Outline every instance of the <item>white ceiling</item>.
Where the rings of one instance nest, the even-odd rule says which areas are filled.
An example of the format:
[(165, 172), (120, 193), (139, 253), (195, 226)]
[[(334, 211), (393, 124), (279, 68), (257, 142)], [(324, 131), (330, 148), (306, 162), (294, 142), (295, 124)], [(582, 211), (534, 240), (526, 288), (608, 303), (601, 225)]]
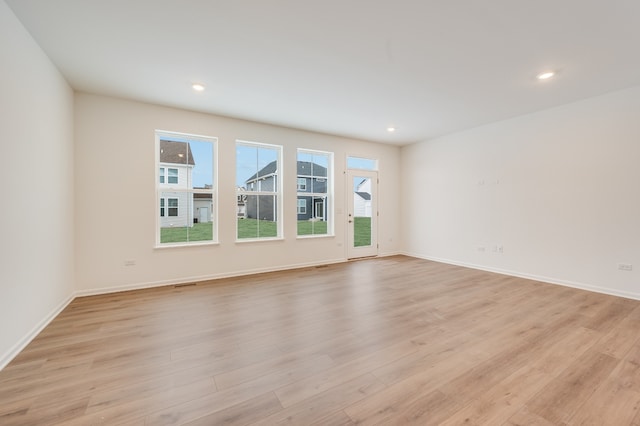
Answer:
[[(75, 89), (326, 133), (396, 144), (410, 143), (640, 84), (640, 0), (488, 0), (480, 1), (458, 0), (250, 0), (5, 0), (9, 6)], [(542, 82), (535, 79), (537, 73), (550, 69), (558, 71), (557, 78)], [(201, 94), (191, 89), (192, 81), (207, 85)], [(392, 125), (398, 129), (391, 135), (385, 129)]]

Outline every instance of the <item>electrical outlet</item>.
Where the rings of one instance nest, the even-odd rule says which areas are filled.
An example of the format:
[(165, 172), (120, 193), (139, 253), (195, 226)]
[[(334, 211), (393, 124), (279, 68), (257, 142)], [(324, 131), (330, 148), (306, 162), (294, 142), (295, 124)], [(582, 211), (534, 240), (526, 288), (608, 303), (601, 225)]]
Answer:
[(486, 247), (484, 246), (478, 246), (477, 249), (478, 252), (484, 252), (486, 251)]
[(633, 269), (633, 268), (632, 264), (630, 264), (618, 263), (618, 270), (627, 271), (632, 271)]
[(136, 261), (134, 260), (125, 260), (124, 262), (124, 266), (134, 266), (136, 265)]

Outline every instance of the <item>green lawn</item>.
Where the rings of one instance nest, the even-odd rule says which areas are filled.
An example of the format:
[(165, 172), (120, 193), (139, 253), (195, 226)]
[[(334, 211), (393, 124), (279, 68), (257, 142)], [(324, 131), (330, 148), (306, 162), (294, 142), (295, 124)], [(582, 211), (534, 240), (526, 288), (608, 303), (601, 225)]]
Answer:
[(191, 242), (198, 241), (211, 241), (213, 237), (213, 224), (211, 223), (198, 223), (193, 225), (193, 227), (183, 227), (161, 228), (161, 243)]
[[(190, 227), (161, 228), (161, 243), (172, 243), (202, 241), (211, 241), (213, 236), (213, 223), (198, 223)], [(269, 237), (277, 237), (277, 226), (275, 222), (252, 219), (238, 219), (238, 224), (237, 233), (238, 239)], [(371, 218), (363, 217), (354, 217), (354, 223), (355, 227), (354, 244), (355, 247), (367, 246), (371, 245)], [(314, 222), (310, 221), (298, 221), (298, 235), (327, 235), (327, 222), (321, 221)]]
[(297, 235), (301, 236), (304, 235), (327, 235), (327, 221), (315, 221), (303, 220), (298, 222), (297, 227)]
[(371, 217), (354, 217), (354, 247), (371, 246)]
[(238, 219), (237, 232), (237, 239), (254, 238), (277, 237), (277, 222), (253, 219)]

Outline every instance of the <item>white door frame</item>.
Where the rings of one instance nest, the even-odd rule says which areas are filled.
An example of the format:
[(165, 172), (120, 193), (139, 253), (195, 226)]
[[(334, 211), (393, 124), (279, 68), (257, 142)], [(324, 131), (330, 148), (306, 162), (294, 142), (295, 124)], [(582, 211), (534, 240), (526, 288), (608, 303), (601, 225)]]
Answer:
[[(347, 256), (350, 259), (365, 257), (377, 256), (378, 252), (377, 230), (378, 214), (377, 199), (378, 175), (377, 171), (347, 169), (347, 187), (345, 192), (348, 194), (347, 205)], [(367, 178), (371, 180), (371, 245), (367, 246), (354, 247), (354, 178)]]

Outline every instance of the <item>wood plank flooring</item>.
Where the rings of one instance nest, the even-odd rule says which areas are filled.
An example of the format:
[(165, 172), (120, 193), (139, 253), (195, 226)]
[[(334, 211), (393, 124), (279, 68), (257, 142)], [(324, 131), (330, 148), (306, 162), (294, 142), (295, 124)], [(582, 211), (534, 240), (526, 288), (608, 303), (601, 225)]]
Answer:
[(391, 425), (395, 424), (496, 425), (640, 425), (640, 302), (401, 256), (213, 281), (182, 287), (167, 287), (75, 299), (41, 334), (0, 373), (0, 425), (279, 425)]

